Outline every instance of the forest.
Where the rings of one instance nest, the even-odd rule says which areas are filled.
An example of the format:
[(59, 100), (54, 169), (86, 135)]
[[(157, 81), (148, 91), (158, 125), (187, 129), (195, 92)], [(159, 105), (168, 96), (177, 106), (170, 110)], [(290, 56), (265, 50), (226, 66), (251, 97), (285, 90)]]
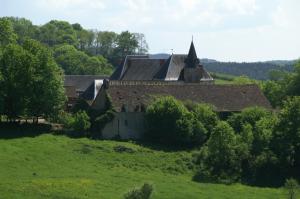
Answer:
[[(1, 23), (11, 24), (12, 28), (11, 33), (18, 44), (22, 45), (26, 40), (31, 39), (35, 40), (48, 47), (52, 52), (55, 61), (64, 71), (66, 75), (104, 75), (102, 74), (110, 75), (116, 66), (120, 64), (125, 55), (130, 54), (144, 54), (148, 52), (148, 45), (145, 38), (145, 35), (141, 33), (132, 33), (125, 31), (118, 33), (110, 31), (94, 30), (90, 30), (84, 29), (79, 23), (71, 24), (69, 22), (63, 21), (53, 20), (41, 26), (33, 25), (31, 21), (24, 18), (8, 17), (0, 17)], [(3, 33), (2, 37), (4, 37), (5, 31)]]
[(240, 63), (236, 62), (222, 62), (213, 60), (201, 59), (202, 63), (206, 69), (210, 72), (228, 74), (236, 76), (247, 76), (252, 79), (261, 80), (266, 80), (271, 79), (274, 73), (281, 72), (281, 71), (286, 72), (291, 72), (293, 71), (293, 67), (296, 62), (297, 61), (274, 61), (258, 62), (254, 62), (250, 63), (244, 62)]

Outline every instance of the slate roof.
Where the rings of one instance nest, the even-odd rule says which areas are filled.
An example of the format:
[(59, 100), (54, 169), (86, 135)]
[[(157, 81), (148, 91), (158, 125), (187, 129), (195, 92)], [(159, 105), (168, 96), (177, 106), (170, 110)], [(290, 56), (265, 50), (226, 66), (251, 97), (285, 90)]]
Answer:
[(161, 67), (161, 61), (158, 59), (141, 59), (137, 58), (139, 59), (132, 59), (128, 60), (127, 65), (127, 69), (124, 73), (122, 77), (122, 80), (152, 80), (155, 75)]
[(269, 102), (260, 90), (258, 86), (254, 85), (212, 85), (190, 84), (181, 84), (149, 85), (132, 85), (121, 84), (117, 85), (109, 85), (108, 89), (105, 90), (111, 98), (113, 105), (117, 111), (121, 111), (123, 106), (126, 106), (126, 110), (130, 112), (134, 112), (138, 106), (146, 106), (150, 103), (154, 96), (165, 96), (170, 95), (182, 101), (189, 100), (200, 103), (208, 103), (214, 105), (217, 111), (222, 112), (228, 112), (241, 111), (242, 109), (253, 106), (260, 106), (271, 110), (271, 106)]
[(197, 67), (200, 63), (199, 59), (197, 57), (196, 51), (194, 45), (194, 44), (192, 40), (190, 47), (188, 55), (185, 61), (187, 67), (193, 68)]
[(94, 100), (96, 96), (101, 88), (103, 84), (103, 81), (98, 79), (96, 80), (94, 80), (90, 85), (80, 96), (82, 98), (86, 100)]
[[(151, 59), (146, 56), (143, 57), (127, 56), (125, 60), (122, 65), (117, 68), (110, 78), (110, 80), (163, 80), (176, 81), (180, 79), (180, 75), (185, 66), (185, 61), (188, 55), (178, 54), (173, 54), (167, 59)], [(208, 72), (203, 68), (203, 77), (206, 79), (212, 79)]]
[(110, 77), (109, 79), (112, 80), (120, 80), (125, 72), (126, 72), (128, 64), (127, 64), (129, 60), (134, 59), (139, 59), (137, 58), (143, 59), (147, 59), (150, 57), (147, 55), (127, 55), (123, 62), (120, 64)]
[(108, 76), (94, 75), (65, 75), (65, 79), (64, 84), (66, 86), (74, 86), (76, 90), (76, 91), (83, 92), (95, 81), (93, 80), (102, 79), (106, 79), (110, 78)]
[(186, 58), (186, 55), (172, 55), (170, 60), (170, 64), (168, 68), (168, 70), (164, 78), (164, 79), (169, 80), (178, 80), (181, 72), (185, 66), (185, 62), (184, 62)]

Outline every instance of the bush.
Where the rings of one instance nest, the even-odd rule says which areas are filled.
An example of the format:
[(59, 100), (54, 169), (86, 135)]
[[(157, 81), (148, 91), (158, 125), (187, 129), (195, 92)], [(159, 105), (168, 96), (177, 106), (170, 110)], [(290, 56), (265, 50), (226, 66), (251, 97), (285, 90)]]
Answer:
[(87, 131), (90, 128), (91, 124), (89, 120), (90, 119), (86, 112), (84, 111), (81, 111), (77, 112), (74, 116), (74, 120), (72, 126), (74, 130), (75, 131), (79, 132), (83, 131), (83, 132)]
[(60, 113), (54, 117), (50, 118), (50, 121), (53, 122), (58, 123), (63, 125), (65, 129), (71, 129), (72, 127), (73, 122), (74, 124), (74, 119), (72, 115), (73, 114), (68, 113), (64, 111), (60, 111), (62, 112), (58, 112)]
[(234, 129), (237, 133), (241, 132), (243, 125), (245, 125), (247, 123), (251, 125), (252, 127), (254, 126), (256, 122), (265, 117), (269, 117), (271, 114), (270, 112), (263, 108), (259, 107), (250, 107), (252, 108), (247, 108), (242, 111), (241, 113), (237, 113), (229, 117), (228, 121), (229, 123)]
[(219, 122), (213, 130), (212, 134), (207, 143), (207, 146), (203, 146), (198, 157), (198, 161), (200, 165), (200, 169), (194, 178), (196, 180), (205, 181), (209, 181), (227, 183), (235, 182), (240, 180), (241, 168), (241, 162), (242, 158), (239, 144), (236, 136), (233, 129), (225, 122)]
[(143, 183), (145, 184), (140, 188), (136, 188), (130, 191), (124, 195), (124, 199), (150, 199), (153, 189), (153, 186), (147, 183)]
[(285, 183), (284, 187), (287, 191), (287, 195), (288, 197), (286, 198), (291, 199), (296, 199), (296, 192), (298, 188), (299, 190), (299, 185), (297, 181), (294, 179), (287, 179)]
[(189, 111), (183, 104), (183, 103), (170, 96), (158, 98), (147, 108), (145, 117), (147, 126), (146, 133), (146, 138), (152, 139), (152, 140), (166, 144), (174, 145), (188, 145), (196, 143), (201, 143), (205, 140), (206, 134), (206, 130), (201, 122), (196, 120), (195, 115)]
[(204, 129), (205, 128), (210, 134), (212, 130), (216, 125), (219, 119), (215, 111), (214, 111), (212, 106), (207, 104), (199, 104), (190, 102), (186, 102), (185, 105), (194, 115), (196, 120), (200, 121), (203, 125)]
[(283, 108), (279, 114), (279, 121), (275, 129), (271, 145), (273, 150), (280, 160), (280, 164), (282, 167), (282, 171), (285, 176), (290, 176), (300, 180), (300, 98), (298, 95), (297, 97), (289, 98), (286, 102), (285, 100)]

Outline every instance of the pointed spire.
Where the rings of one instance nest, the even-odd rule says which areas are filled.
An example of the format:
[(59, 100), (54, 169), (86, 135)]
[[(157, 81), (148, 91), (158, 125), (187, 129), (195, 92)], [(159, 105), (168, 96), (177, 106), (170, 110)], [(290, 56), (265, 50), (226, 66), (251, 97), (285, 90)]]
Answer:
[(198, 58), (197, 57), (196, 51), (194, 45), (194, 44), (192, 40), (190, 47), (188, 55), (186, 59), (185, 60), (186, 67), (193, 68), (197, 67), (199, 64), (200, 63)]

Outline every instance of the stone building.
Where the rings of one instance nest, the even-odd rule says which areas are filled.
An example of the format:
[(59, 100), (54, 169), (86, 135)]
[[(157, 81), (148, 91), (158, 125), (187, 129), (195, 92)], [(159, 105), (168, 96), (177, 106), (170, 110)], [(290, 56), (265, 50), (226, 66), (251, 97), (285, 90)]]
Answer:
[(102, 132), (103, 138), (112, 138), (117, 136), (126, 139), (132, 138), (136, 139), (141, 137), (144, 132), (144, 113), (148, 104), (149, 105), (157, 96), (174, 96), (177, 100), (186, 101), (188, 100), (193, 102), (210, 104), (214, 106), (216, 111), (222, 114), (237, 112), (249, 107), (256, 106), (264, 107), (271, 110), (271, 105), (257, 85), (205, 85), (197, 83), (182, 83), (172, 82), (174, 83), (141, 81), (142, 82), (120, 81), (110, 81), (107, 85), (102, 87), (92, 105), (92, 109), (104, 110), (107, 98), (106, 96), (110, 96), (112, 104), (116, 111), (115, 117), (113, 121), (106, 125)]
[(65, 85), (74, 99), (74, 88), (78, 96), (87, 101), (91, 108), (100, 111), (104, 111), (109, 100), (116, 111), (114, 119), (106, 125), (102, 131), (103, 138), (110, 139), (116, 137), (124, 139), (139, 139), (144, 134), (145, 128), (144, 114), (147, 107), (153, 100), (156, 96), (172, 96), (181, 101), (191, 101), (199, 103), (205, 103), (213, 105), (216, 111), (222, 114), (226, 114), (234, 112), (238, 112), (246, 108), (254, 106), (260, 106), (271, 110), (271, 105), (261, 91), (256, 85), (215, 85), (213, 79), (201, 64), (197, 56), (193, 42), (192, 41), (188, 55), (180, 55), (172, 54), (166, 59), (160, 59), (154, 58), (148, 55), (139, 56), (133, 55), (128, 55), (123, 62), (115, 71), (109, 79), (100, 76), (66, 76)]
[(213, 79), (200, 63), (199, 59), (197, 57), (195, 49), (193, 42), (192, 41), (188, 55), (181, 55), (173, 54), (167, 59), (158, 59), (152, 58), (148, 55), (138, 56), (127, 55), (124, 61), (115, 71), (110, 78), (110, 80), (129, 81), (178, 81), (192, 83), (213, 83)]
[(109, 82), (106, 82), (101, 88), (97, 96), (91, 105), (92, 108), (98, 110), (104, 110), (109, 98), (116, 111), (114, 119), (103, 128), (102, 133), (103, 138), (110, 138), (119, 137), (123, 139), (139, 139), (143, 134), (145, 129), (144, 118), (144, 113), (147, 107), (153, 100), (157, 96), (172, 96), (181, 101), (191, 101), (199, 103), (205, 103), (213, 105), (216, 111), (222, 114), (226, 114), (239, 111), (252, 106), (259, 106), (271, 109), (270, 104), (258, 87), (255, 85), (215, 85), (213, 79), (200, 63), (197, 57), (193, 42), (192, 41), (188, 55), (172, 55), (167, 59), (154, 59), (148, 56), (127, 56), (124, 62), (116, 70), (110, 78)]
[(110, 78), (106, 76), (92, 75), (65, 75), (64, 80), (64, 85), (66, 93), (67, 99), (68, 97), (66, 108), (68, 110), (72, 109), (72, 108), (75, 104), (79, 98), (86, 100), (90, 105), (92, 102), (96, 97), (103, 83), (104, 79), (108, 79)]

